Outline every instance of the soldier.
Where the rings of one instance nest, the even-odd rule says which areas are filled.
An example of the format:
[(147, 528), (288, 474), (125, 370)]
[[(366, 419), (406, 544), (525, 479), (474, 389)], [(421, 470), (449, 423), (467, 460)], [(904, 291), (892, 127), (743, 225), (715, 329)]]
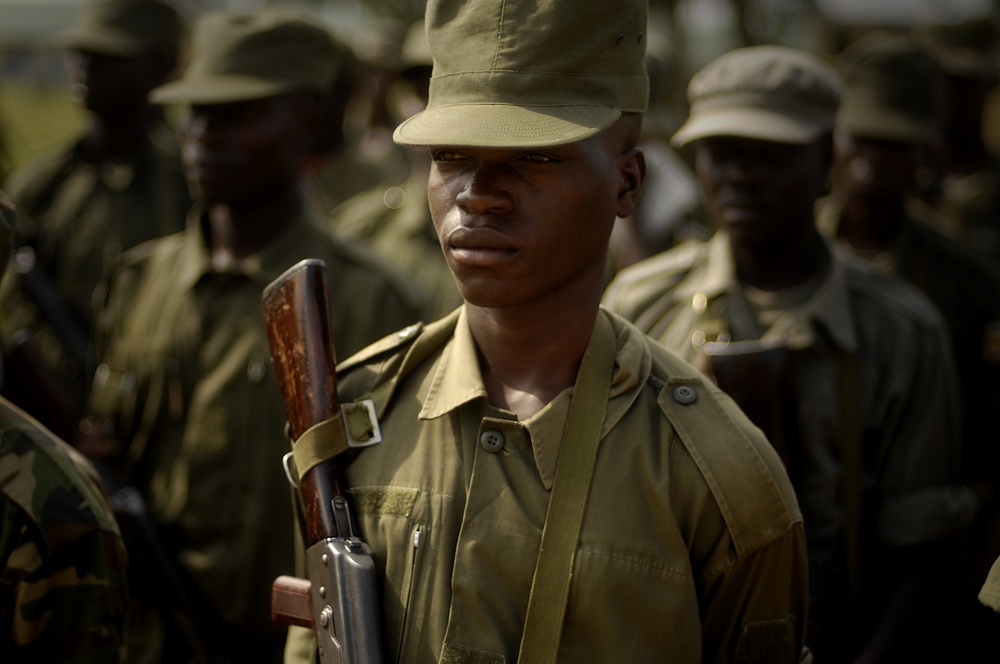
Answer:
[[(127, 592), (125, 582), (126, 552), (104, 490), (91, 464), (76, 451), (8, 401), (0, 398), (0, 561), (0, 660), (8, 664), (44, 662), (118, 663), (123, 655), (122, 629)], [(12, 232), (5, 219), (12, 208), (5, 194), (0, 193), (4, 216), (0, 221), (0, 276), (11, 254)]]
[[(159, 530), (164, 549), (175, 558), (190, 603), (201, 616), (201, 639), (210, 655), (233, 661), (279, 661), (284, 637), (269, 621), (270, 584), (275, 576), (293, 571), (292, 505), (279, 461), (288, 444), (283, 431), (284, 411), (270, 362), (261, 309), (261, 290), (287, 268), (304, 258), (321, 258), (328, 267), (337, 341), (347, 354), (420, 318), (420, 302), (400, 277), (357, 247), (327, 234), (311, 216), (297, 179), (324, 120), (323, 96), (339, 63), (329, 32), (311, 15), (278, 8), (249, 13), (217, 12), (204, 15), (195, 26), (191, 64), (181, 79), (152, 90), (154, 102), (189, 104), (180, 124), (182, 155), (195, 204), (184, 232), (146, 243), (125, 254), (110, 275), (99, 317), (101, 358), (91, 397), (93, 429), (114, 434), (90, 443), (117, 465), (120, 480), (138, 487)], [(153, 660), (174, 661), (191, 656), (175, 630), (156, 634), (154, 617), (146, 617), (139, 634), (129, 634), (130, 660), (151, 649)]]
[[(90, 340), (93, 323), (91, 300), (102, 273), (119, 253), (148, 239), (180, 230), (190, 201), (173, 140), (158, 109), (147, 103), (147, 92), (167, 79), (174, 70), (184, 27), (176, 11), (165, 0), (87, 0), (76, 25), (59, 36), (58, 43), (69, 50), (72, 94), (86, 110), (87, 120), (82, 137), (20, 167), (4, 185), (25, 214), (16, 230), (14, 270), (0, 291), (0, 328), (5, 345), (12, 346), (29, 331), (46, 367), (53, 372), (78, 417), (93, 370)], [(53, 402), (47, 395), (18, 394), (20, 401), (44, 422), (53, 423), (58, 414), (50, 411)], [(38, 293), (37, 279), (49, 282), (57, 311)], [(35, 382), (35, 376), (20, 375), (16, 387)]]
[[(347, 486), (353, 487), (362, 535), (374, 548), (381, 598), (386, 660), (412, 663), (560, 661), (797, 662), (802, 644), (806, 585), (802, 525), (789, 482), (775, 453), (732, 403), (691, 366), (649, 341), (620, 318), (598, 310), (612, 225), (633, 211), (646, 170), (638, 141), (649, 91), (644, 66), (647, 2), (582, 3), (565, 0), (482, 2), (431, 1), (425, 16), (434, 65), (427, 108), (395, 129), (397, 143), (427, 147), (432, 159), (427, 195), (438, 238), (465, 302), (449, 316), (366, 348), (338, 368), (341, 401), (373, 399), (383, 441), (360, 452), (346, 469)], [(310, 661), (295, 633), (285, 661)], [(540, 599), (560, 587), (562, 602)], [(560, 547), (550, 533), (570, 532)]]
[[(820, 229), (838, 240), (837, 247), (917, 286), (943, 314), (948, 325), (963, 404), (963, 478), (979, 497), (979, 512), (966, 540), (971, 563), (964, 566), (966, 606), (979, 613), (974, 597), (991, 564), (1000, 552), (999, 543), (987, 541), (1000, 524), (997, 512), (1000, 462), (994, 442), (1000, 413), (1000, 355), (993, 348), (1000, 333), (1000, 283), (992, 266), (939, 231), (946, 225), (935, 218), (939, 215), (917, 198), (917, 175), (940, 138), (945, 79), (941, 66), (926, 49), (913, 40), (875, 35), (855, 42), (842, 55), (845, 71), (844, 97), (837, 118), (833, 193), (817, 213)], [(992, 613), (985, 617), (995, 623)]]
[(956, 233), (961, 242), (996, 265), (1000, 255), (1000, 157), (986, 134), (986, 127), (996, 127), (996, 110), (989, 100), (995, 95), (1000, 77), (1000, 21), (995, 11), (988, 15), (954, 24), (934, 26), (918, 31), (938, 57), (947, 74), (947, 98), (942, 166), (937, 171), (937, 179), (925, 196), (951, 222), (947, 228)]
[(670, 349), (707, 370), (766, 428), (787, 464), (805, 519), (810, 561), (810, 619), (807, 642), (819, 661), (900, 661), (902, 640), (917, 648), (936, 644), (934, 625), (912, 632), (916, 618), (939, 616), (924, 600), (925, 587), (935, 583), (941, 564), (935, 548), (967, 520), (972, 500), (959, 485), (956, 388), (944, 321), (928, 301), (911, 286), (834, 257), (816, 228), (812, 207), (825, 188), (832, 155), (832, 133), (841, 90), (839, 74), (817, 58), (799, 50), (771, 45), (731, 50), (703, 68), (690, 82), (691, 115), (672, 140), (678, 148), (693, 143), (706, 205), (719, 230), (708, 242), (690, 242), (622, 271), (605, 293), (604, 303)]
[[(430, 216), (426, 193), (426, 184), (431, 161), (425, 148), (403, 148), (411, 171), (405, 180), (391, 179), (346, 200), (331, 212), (331, 226), (333, 230), (359, 239), (384, 258), (412, 276), (415, 283), (427, 294), (435, 317), (445, 315), (461, 304), (462, 299), (444, 259)], [(419, 20), (410, 27), (402, 44), (398, 77), (388, 96), (394, 100), (392, 114), (399, 123), (423, 109), (426, 104), (432, 63), (423, 20)]]

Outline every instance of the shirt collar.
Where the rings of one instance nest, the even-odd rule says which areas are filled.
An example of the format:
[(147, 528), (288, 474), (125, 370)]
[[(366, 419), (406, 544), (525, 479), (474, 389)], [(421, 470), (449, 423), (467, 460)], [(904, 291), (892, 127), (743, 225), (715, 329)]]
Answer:
[[(829, 267), (820, 285), (805, 309), (806, 315), (825, 329), (836, 344), (848, 350), (855, 350), (857, 343), (844, 263), (834, 252), (829, 239), (824, 239), (824, 249), (829, 257)], [(706, 302), (732, 292), (739, 287), (735, 274), (735, 267), (730, 247), (728, 235), (718, 231), (706, 244), (707, 260), (699, 262), (674, 290), (674, 301), (688, 301), (697, 296), (704, 296)]]
[[(442, 416), (474, 400), (481, 399), (485, 405), (489, 400), (481, 374), (477, 349), (467, 320), (465, 308), (461, 307), (452, 339), (444, 349), (435, 369), (419, 417), (425, 420)], [(635, 399), (649, 372), (652, 362), (643, 344), (627, 343), (630, 336), (627, 325), (612, 316), (612, 323), (615, 334), (615, 368), (611, 383), (607, 411), (601, 433), (602, 439), (624, 415)], [(554, 478), (559, 446), (562, 440), (573, 392), (573, 387), (564, 390), (532, 417), (520, 423), (529, 432), (535, 463), (544, 486), (550, 490)], [(606, 311), (601, 310), (599, 316), (610, 316)]]

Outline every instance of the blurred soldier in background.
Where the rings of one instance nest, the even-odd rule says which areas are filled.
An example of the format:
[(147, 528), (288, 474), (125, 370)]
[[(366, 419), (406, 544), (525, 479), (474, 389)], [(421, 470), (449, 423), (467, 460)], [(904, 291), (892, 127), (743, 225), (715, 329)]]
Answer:
[[(430, 302), (432, 319), (444, 316), (463, 302), (446, 263), (430, 215), (427, 198), (427, 180), (430, 169), (430, 158), (426, 149), (403, 146), (402, 150), (408, 161), (410, 174), (403, 182), (398, 179), (388, 180), (344, 202), (331, 212), (331, 226), (333, 230), (359, 239), (400, 270), (404, 271), (427, 296)], [(426, 107), (432, 61), (423, 19), (411, 25), (401, 46), (397, 79), (390, 88), (387, 97), (392, 118), (396, 125)]]
[[(1000, 279), (997, 272), (981, 258), (941, 233), (946, 224), (918, 197), (917, 175), (922, 167), (934, 169), (935, 163), (927, 164), (939, 139), (945, 91), (945, 74), (934, 56), (916, 41), (873, 34), (851, 44), (841, 55), (845, 74), (845, 96), (838, 115), (835, 146), (834, 190), (817, 217), (822, 230), (838, 240), (838, 248), (872, 263), (878, 270), (898, 275), (919, 288), (942, 313), (949, 328), (963, 405), (962, 453), (963, 477), (979, 498), (979, 513), (966, 538), (970, 559), (963, 567), (965, 582), (961, 591), (971, 611), (982, 611), (974, 599), (993, 561), (1000, 555), (999, 524), (994, 524), (1000, 487), (1000, 449), (995, 443), (1000, 422), (1000, 354), (991, 350), (1000, 331)], [(974, 631), (961, 644), (969, 644)], [(997, 625), (993, 614), (985, 614)]]
[(392, 169), (389, 164), (365, 152), (357, 136), (348, 136), (346, 132), (352, 105), (362, 93), (364, 66), (350, 47), (332, 35), (337, 53), (336, 58), (338, 65), (330, 85), (324, 95), (324, 105), (327, 115), (316, 143), (302, 173), (302, 183), (307, 199), (319, 217), (325, 217), (341, 202), (383, 180)]
[(647, 176), (645, 185), (632, 217), (617, 220), (610, 242), (609, 273), (668, 249), (688, 239), (706, 239), (710, 234), (701, 201), (697, 180), (691, 168), (670, 145), (670, 138), (686, 116), (686, 102), (679, 104), (678, 99), (683, 96), (683, 84), (680, 73), (681, 67), (671, 34), (671, 21), (664, 7), (650, 6), (646, 67), (650, 82), (650, 105), (643, 122), (641, 144), (647, 164)]
[[(98, 664), (119, 664), (123, 654), (123, 627), (126, 597), (126, 552), (104, 490), (91, 464), (77, 452), (7, 400), (0, 398), (0, 605), (0, 660), (7, 664), (74, 662)], [(6, 268), (11, 252), (13, 228), (6, 223), (14, 209), (6, 195), (0, 192), (0, 276)]]
[(16, 230), (14, 268), (0, 291), (0, 330), (8, 352), (31, 338), (61, 395), (55, 397), (36, 370), (11, 362), (9, 368), (18, 374), (14, 397), (45, 423), (53, 423), (62, 415), (54, 412), (56, 402), (67, 401), (78, 417), (93, 370), (91, 301), (95, 287), (108, 264), (124, 250), (149, 239), (179, 230), (190, 202), (173, 140), (163, 123), (162, 113), (146, 101), (149, 90), (165, 81), (174, 70), (183, 31), (178, 13), (164, 0), (86, 0), (78, 24), (59, 36), (58, 43), (70, 50), (71, 91), (89, 113), (84, 134), (78, 140), (26, 164), (11, 175), (4, 187), (24, 213)]
[(970, 516), (973, 500), (959, 485), (957, 390), (944, 320), (922, 294), (903, 282), (834, 256), (816, 229), (812, 208), (826, 188), (833, 147), (832, 133), (842, 85), (838, 73), (813, 55), (786, 47), (762, 46), (733, 50), (710, 63), (690, 82), (691, 116), (674, 137), (676, 147), (694, 143), (697, 171), (717, 233), (709, 242), (690, 242), (623, 270), (605, 293), (605, 305), (636, 323), (640, 329), (710, 373), (764, 431), (784, 459), (803, 510), (810, 557), (810, 610), (807, 642), (820, 662), (909, 661), (903, 653), (930, 653), (945, 637), (934, 622), (952, 607), (934, 606), (928, 587), (938, 586), (946, 543)]
[(328, 29), (309, 14), (275, 8), (249, 13), (214, 12), (204, 15), (195, 26), (191, 64), (181, 79), (151, 91), (153, 101), (190, 105), (181, 122), (181, 153), (195, 204), (184, 232), (149, 242), (123, 255), (110, 276), (98, 317), (100, 365), (91, 395), (93, 430), (104, 433), (87, 442), (89, 449), (105, 458), (122, 482), (137, 487), (157, 527), (162, 549), (173, 561), (201, 634), (185, 643), (184, 621), (166, 620), (175, 615), (164, 596), (152, 596), (133, 575), (134, 624), (128, 634), (129, 660), (186, 661), (200, 647), (223, 662), (277, 662), (282, 651), (284, 632), (270, 623), (269, 600), (272, 579), (293, 572), (293, 533), (289, 487), (281, 469), (281, 457), (290, 447), (283, 430), (286, 416), (271, 364), (261, 305), (262, 288), (299, 260), (318, 257), (327, 265), (337, 351), (344, 356), (421, 318), (420, 303), (402, 279), (361, 249), (332, 237), (319, 226), (301, 192), (299, 174), (326, 121), (325, 96), (341, 61)]
[[(920, 31), (935, 51), (947, 74), (948, 101), (943, 145), (944, 155), (942, 167), (937, 174), (936, 186), (926, 193), (928, 198), (951, 222), (960, 240), (974, 251), (986, 256), (1000, 270), (1000, 157), (991, 150), (984, 139), (985, 121), (989, 121), (985, 115), (987, 98), (995, 91), (1000, 73), (1000, 18), (995, 13), (990, 16), (954, 25), (940, 26)], [(1000, 340), (996, 352), (1000, 355)]]

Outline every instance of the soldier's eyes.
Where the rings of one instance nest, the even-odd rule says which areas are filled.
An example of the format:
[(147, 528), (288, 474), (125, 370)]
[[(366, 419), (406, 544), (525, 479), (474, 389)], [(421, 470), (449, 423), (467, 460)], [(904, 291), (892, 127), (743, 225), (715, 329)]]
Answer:
[(464, 158), (461, 154), (455, 152), (443, 150), (432, 151), (431, 155), (434, 161), (443, 162), (455, 161)]
[(523, 156), (522, 159), (533, 163), (557, 163), (558, 160), (548, 155), (541, 154), (537, 153), (530, 153)]

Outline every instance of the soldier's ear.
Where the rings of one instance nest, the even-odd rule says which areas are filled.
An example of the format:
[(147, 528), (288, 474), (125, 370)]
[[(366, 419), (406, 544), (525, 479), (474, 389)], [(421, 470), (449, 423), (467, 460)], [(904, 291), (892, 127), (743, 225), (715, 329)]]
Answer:
[(638, 201), (646, 175), (647, 168), (644, 154), (640, 147), (633, 147), (621, 156), (619, 172), (619, 183), (617, 205), (617, 216), (621, 218), (627, 218), (631, 216)]

